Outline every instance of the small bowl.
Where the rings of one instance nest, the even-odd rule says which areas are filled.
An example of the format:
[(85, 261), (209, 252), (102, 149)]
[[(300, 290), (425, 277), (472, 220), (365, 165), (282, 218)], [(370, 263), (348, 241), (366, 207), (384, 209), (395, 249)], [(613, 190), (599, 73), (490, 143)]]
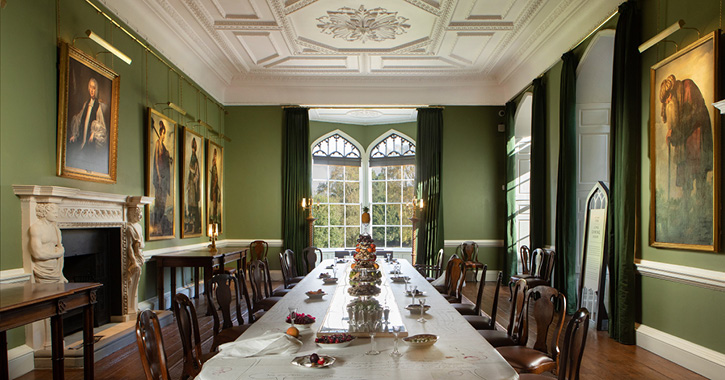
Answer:
[[(311, 322), (313, 323), (303, 324), (295, 323), (294, 326), (295, 327), (300, 331), (307, 330), (309, 330), (311, 327), (315, 322)], [(289, 322), (285, 322), (287, 323), (291, 325)]]
[(295, 358), (290, 362), (295, 365), (310, 368), (322, 368), (327, 367), (333, 364), (336, 360), (334, 357), (326, 355), (318, 355), (321, 359), (325, 360), (323, 364), (311, 363), (309, 359), (311, 357), (308, 355), (304, 356), (299, 356)]
[(318, 278), (320, 279), (331, 278), (331, 275), (329, 273), (323, 272), (321, 273), (320, 274)]
[[(406, 309), (413, 315), (421, 314), (420, 313), (420, 305), (418, 304), (411, 304), (406, 307)], [(424, 313), (428, 311), (430, 309), (430, 305), (425, 305), (424, 312)]]
[(419, 334), (411, 336), (402, 339), (412, 347), (426, 347), (431, 346), (437, 342), (439, 336), (432, 334)]
[(353, 339), (345, 342), (337, 343), (321, 343), (317, 342), (316, 344), (320, 347), (323, 348), (330, 348), (334, 349), (339, 348), (343, 348), (348, 346), (357, 338), (353, 337)]
[(407, 276), (397, 276), (395, 277), (391, 277), (391, 281), (395, 283), (404, 283), (411, 279)]
[(313, 292), (309, 291), (305, 293), (308, 297), (310, 299), (320, 299), (325, 295), (327, 295), (327, 293), (323, 292)]
[(322, 279), (324, 284), (333, 284), (337, 283), (337, 278), (331, 277), (327, 278), (324, 278)]

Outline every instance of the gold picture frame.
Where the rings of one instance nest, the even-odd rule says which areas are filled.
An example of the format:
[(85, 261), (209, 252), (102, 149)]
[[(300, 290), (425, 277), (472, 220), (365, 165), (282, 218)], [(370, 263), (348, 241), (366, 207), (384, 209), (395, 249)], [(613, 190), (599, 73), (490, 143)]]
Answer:
[(204, 207), (204, 197), (205, 199), (204, 186), (204, 139), (201, 135), (188, 128), (184, 128), (184, 133), (182, 143), (182, 156), (181, 197), (181, 238), (197, 237), (202, 236), (205, 230)]
[(118, 111), (120, 84), (120, 76), (82, 51), (63, 41), (60, 45), (60, 56), (57, 137), (57, 176), (104, 183), (116, 183), (118, 122)]
[(719, 100), (719, 29), (700, 39), (652, 67), (650, 73), (650, 243), (652, 247), (707, 251), (720, 251), (720, 115), (712, 104)]
[(207, 139), (206, 165), (207, 189), (207, 223), (210, 224), (218, 223), (218, 233), (222, 234), (223, 208), (223, 171), (224, 167), (223, 152), (223, 147)]
[(151, 108), (148, 108), (147, 142), (146, 153), (146, 195), (155, 199), (151, 204), (146, 205), (146, 230), (147, 240), (155, 240), (170, 239), (175, 237), (176, 205), (176, 175), (177, 171), (176, 164), (176, 128), (177, 124), (174, 120)]

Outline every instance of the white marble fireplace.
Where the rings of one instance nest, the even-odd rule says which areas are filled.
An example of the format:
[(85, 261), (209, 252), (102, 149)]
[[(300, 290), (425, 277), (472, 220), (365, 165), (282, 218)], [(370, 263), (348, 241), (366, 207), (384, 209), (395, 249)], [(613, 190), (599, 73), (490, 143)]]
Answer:
[[(27, 185), (13, 185), (14, 194), (21, 199), (21, 235), (23, 262), (23, 269), (30, 277), (30, 281), (34, 281), (29, 228), (37, 221), (36, 208), (37, 204), (52, 203), (58, 206), (57, 226), (62, 230), (75, 229), (120, 228), (120, 249), (112, 251), (120, 253), (120, 268), (114, 269), (121, 272), (116, 277), (121, 279), (122, 306), (120, 315), (111, 315), (112, 322), (122, 322), (136, 319), (137, 294), (130, 294), (126, 272), (130, 261), (127, 254), (130, 243), (126, 230), (129, 224), (127, 211), (150, 203), (152, 198), (143, 196), (125, 195), (86, 191), (74, 188), (51, 186)], [(46, 342), (45, 329), (42, 322), (26, 326), (26, 344), (35, 350), (43, 349)]]

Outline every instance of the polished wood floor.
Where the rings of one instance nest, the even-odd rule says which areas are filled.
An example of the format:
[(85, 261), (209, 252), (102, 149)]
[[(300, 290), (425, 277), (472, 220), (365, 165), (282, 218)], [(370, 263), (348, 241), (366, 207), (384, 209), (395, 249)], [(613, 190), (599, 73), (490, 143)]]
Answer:
[[(590, 330), (580, 373), (581, 379), (610, 379), (614, 380), (635, 379), (703, 379), (705, 378), (637, 346), (622, 345), (609, 338), (607, 333)], [(122, 348), (116, 353), (97, 362), (95, 372), (97, 379), (143, 379), (144, 375), (136, 343)], [(180, 379), (182, 366), (182, 350), (176, 323), (174, 322), (163, 328), (163, 337), (172, 379)], [(204, 352), (208, 352), (211, 345), (211, 336), (212, 322), (211, 317), (204, 316), (205, 304), (204, 300), (198, 300), (197, 305)], [(502, 287), (496, 322), (506, 327), (510, 308), (508, 301), (509, 294), (507, 287)], [(485, 283), (483, 311), (487, 313), (491, 312), (493, 294), (495, 287), (495, 283)], [(37, 379), (41, 380), (52, 379), (51, 370), (35, 370), (19, 378), (25, 380)], [(468, 283), (464, 289), (464, 295), (469, 299), (475, 300), (477, 283)], [(82, 370), (66, 369), (66, 379), (73, 380), (84, 378)], [(535, 339), (535, 326), (531, 325), (530, 346)]]

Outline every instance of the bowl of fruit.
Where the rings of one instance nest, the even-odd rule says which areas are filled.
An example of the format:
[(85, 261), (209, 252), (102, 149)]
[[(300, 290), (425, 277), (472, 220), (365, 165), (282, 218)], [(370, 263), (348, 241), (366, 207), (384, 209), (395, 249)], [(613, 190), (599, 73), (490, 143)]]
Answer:
[(325, 348), (340, 348), (349, 346), (355, 338), (355, 337), (349, 334), (332, 334), (318, 337), (315, 340), (318, 346)]
[[(309, 329), (315, 322), (315, 317), (307, 314), (301, 313), (295, 313), (296, 315), (294, 322), (294, 326), (301, 330)], [(286, 323), (292, 323), (290, 316), (287, 316)]]
[(319, 289), (315, 291), (309, 291), (305, 293), (310, 299), (321, 299), (324, 295), (328, 294), (321, 289)]
[(416, 347), (427, 347), (432, 345), (436, 343), (438, 339), (438, 336), (431, 334), (419, 334), (411, 336), (402, 339), (411, 346)]
[(308, 355), (295, 357), (292, 361), (292, 364), (304, 367), (311, 368), (322, 368), (327, 367), (331, 365), (335, 362), (335, 358), (331, 356), (325, 355), (319, 355), (315, 353)]

